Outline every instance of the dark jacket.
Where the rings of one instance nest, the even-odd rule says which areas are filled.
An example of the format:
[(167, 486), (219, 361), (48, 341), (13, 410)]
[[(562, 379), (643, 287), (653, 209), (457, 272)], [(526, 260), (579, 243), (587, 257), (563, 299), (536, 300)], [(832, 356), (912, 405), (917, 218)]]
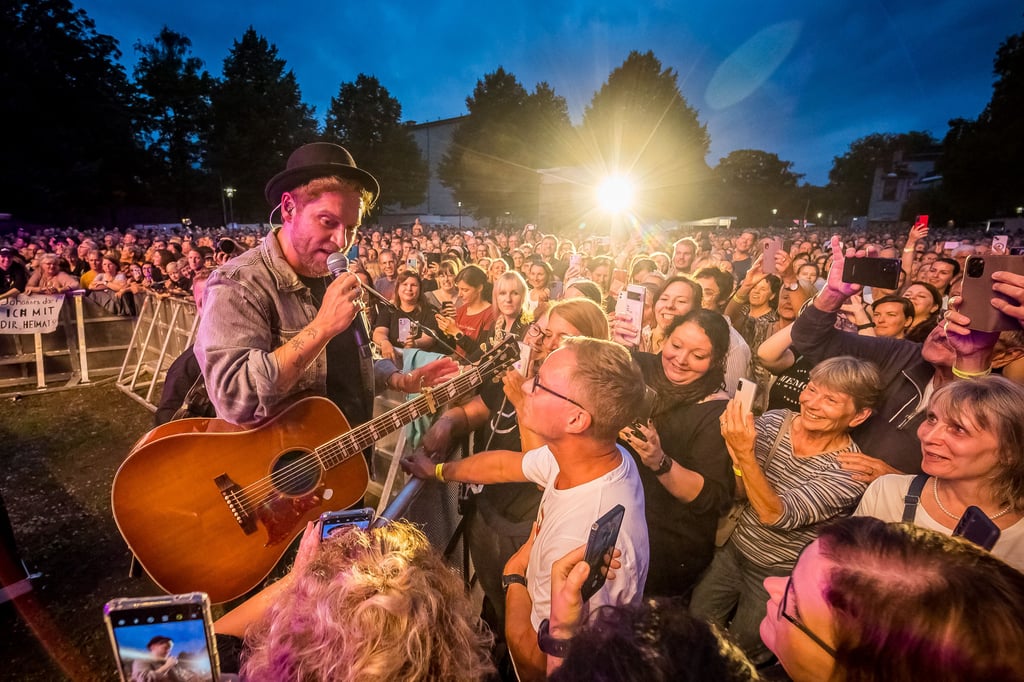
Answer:
[(838, 330), (834, 326), (837, 314), (824, 312), (811, 305), (796, 319), (792, 329), (793, 347), (798, 353), (807, 357), (815, 364), (829, 358), (846, 355), (872, 361), (880, 369), (882, 394), (872, 416), (850, 433), (865, 454), (878, 458), (905, 473), (920, 473), (921, 461), (920, 443), (916, 432), (925, 415), (924, 410), (917, 412), (927, 387), (935, 372), (935, 368), (921, 357), (921, 344), (904, 340), (857, 335)]

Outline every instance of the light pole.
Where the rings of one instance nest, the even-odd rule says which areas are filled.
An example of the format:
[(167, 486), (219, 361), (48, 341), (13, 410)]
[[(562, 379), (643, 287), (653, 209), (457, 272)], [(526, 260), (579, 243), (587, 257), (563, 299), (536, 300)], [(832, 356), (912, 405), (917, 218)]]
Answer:
[(777, 221), (776, 218), (778, 213), (778, 209), (774, 207), (771, 211), (771, 212), (773, 216), (772, 225), (772, 227), (775, 227)]
[(457, 202), (459, 213), (459, 229), (461, 232), (462, 228), (462, 205), (463, 205), (461, 201)]
[(228, 199), (229, 207), (230, 225), (234, 223), (233, 212), (233, 197), (236, 191), (233, 187), (224, 187), (224, 193)]

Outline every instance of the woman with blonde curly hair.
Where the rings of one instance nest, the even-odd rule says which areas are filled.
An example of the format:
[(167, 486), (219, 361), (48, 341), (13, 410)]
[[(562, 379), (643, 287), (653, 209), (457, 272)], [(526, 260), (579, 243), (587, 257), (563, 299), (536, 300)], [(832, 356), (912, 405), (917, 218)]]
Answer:
[(423, 533), (407, 522), (396, 522), (364, 531), (352, 527), (320, 543), (320, 523), (308, 526), (291, 573), (217, 622), (218, 635), (245, 636), (245, 648), (241, 668), (242, 680), (400, 682), (435, 680), (470, 681), (486, 677), (493, 669), (487, 656), (491, 638), (478, 616), (461, 578), (450, 569)]

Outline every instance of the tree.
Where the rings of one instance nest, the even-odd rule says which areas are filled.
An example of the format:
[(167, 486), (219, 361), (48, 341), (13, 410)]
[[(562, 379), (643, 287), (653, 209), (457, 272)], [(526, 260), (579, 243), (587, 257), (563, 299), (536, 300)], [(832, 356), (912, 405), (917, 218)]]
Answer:
[(134, 105), (137, 131), (154, 167), (150, 190), (157, 200), (166, 194), (165, 202), (173, 205), (177, 216), (189, 215), (196, 201), (207, 204), (217, 203), (217, 195), (202, 197), (198, 195), (205, 182), (205, 136), (210, 120), (210, 94), (214, 81), (205, 70), (200, 59), (189, 55), (191, 42), (188, 38), (164, 26), (153, 42), (148, 44), (136, 43), (135, 49), (141, 55), (134, 71), (136, 94)]
[(871, 194), (875, 171), (881, 166), (885, 172), (898, 170), (894, 166), (897, 152), (901, 152), (904, 157), (932, 150), (938, 143), (931, 133), (924, 131), (913, 131), (906, 133), (876, 133), (854, 140), (846, 153), (833, 159), (833, 166), (829, 174), (829, 187), (836, 209), (851, 216), (866, 216)]
[(714, 176), (717, 182), (721, 199), (717, 213), (737, 216), (739, 224), (745, 226), (763, 225), (771, 221), (770, 209), (777, 208), (785, 215), (792, 215), (797, 209), (796, 193), (798, 182), (803, 175), (792, 172), (793, 163), (781, 160), (776, 154), (758, 150), (735, 150), (721, 160), (714, 170)]
[(620, 67), (614, 70), (585, 110), (575, 155), (580, 164), (590, 169), (596, 180), (610, 173), (628, 174), (639, 187), (637, 199), (639, 213), (651, 219), (692, 215), (698, 210), (699, 189), (709, 176), (705, 160), (711, 142), (705, 126), (699, 122), (696, 109), (692, 108), (679, 90), (675, 69), (665, 68), (652, 52), (640, 53), (633, 50)]
[(497, 218), (508, 212), (525, 221), (533, 219), (538, 209), (539, 176), (536, 170), (553, 165), (558, 156), (557, 149), (563, 145), (571, 130), (565, 101), (546, 83), (539, 83), (531, 95), (512, 74), (500, 67), (477, 82), (472, 95), (466, 99), (469, 115), (454, 132), (450, 146), (439, 167), (440, 179), (470, 211), (481, 217)]
[(352, 154), (357, 164), (372, 173), (381, 183), (383, 202), (409, 207), (425, 201), (429, 168), (409, 129), (400, 122), (402, 109), (400, 104), (375, 77), (359, 74), (355, 82), (345, 82), (341, 84), (338, 95), (332, 99), (326, 118), (324, 138), (342, 145)]
[(139, 160), (128, 109), (129, 87), (124, 70), (117, 62), (120, 55), (115, 38), (95, 32), (95, 24), (84, 11), (74, 9), (68, 0), (15, 0), (0, 8), (0, 63), (6, 64), (0, 77), (0, 108), (4, 113), (6, 134), (0, 165), (0, 207), (23, 218), (51, 221), (106, 221), (117, 216), (106, 213), (124, 202), (135, 191), (134, 177)]
[(976, 120), (954, 119), (943, 142), (943, 156), (939, 165), (943, 180), (944, 195), (950, 202), (951, 216), (961, 221), (1011, 215), (1017, 206), (1024, 204), (1024, 187), (1020, 179), (1019, 160), (1024, 152), (1024, 118), (1020, 115), (1024, 108), (1024, 33), (1009, 36), (998, 48), (994, 62), (995, 81), (991, 100)]
[(223, 67), (222, 81), (214, 88), (211, 99), (213, 123), (208, 145), (210, 171), (223, 185), (235, 187), (234, 209), (236, 218), (251, 220), (266, 220), (268, 209), (263, 194), (266, 181), (285, 168), (288, 155), (301, 145), (316, 140), (318, 135), (313, 108), (303, 103), (295, 75), (278, 56), (277, 48), (249, 27), (240, 40), (235, 40)]

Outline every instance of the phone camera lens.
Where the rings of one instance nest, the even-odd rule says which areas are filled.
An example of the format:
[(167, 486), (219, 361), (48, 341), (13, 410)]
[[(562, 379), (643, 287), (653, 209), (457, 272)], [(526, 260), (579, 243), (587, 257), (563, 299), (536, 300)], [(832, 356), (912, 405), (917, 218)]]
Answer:
[(984, 259), (972, 258), (968, 260), (967, 267), (967, 273), (968, 277), (975, 278), (981, 277), (984, 272)]

